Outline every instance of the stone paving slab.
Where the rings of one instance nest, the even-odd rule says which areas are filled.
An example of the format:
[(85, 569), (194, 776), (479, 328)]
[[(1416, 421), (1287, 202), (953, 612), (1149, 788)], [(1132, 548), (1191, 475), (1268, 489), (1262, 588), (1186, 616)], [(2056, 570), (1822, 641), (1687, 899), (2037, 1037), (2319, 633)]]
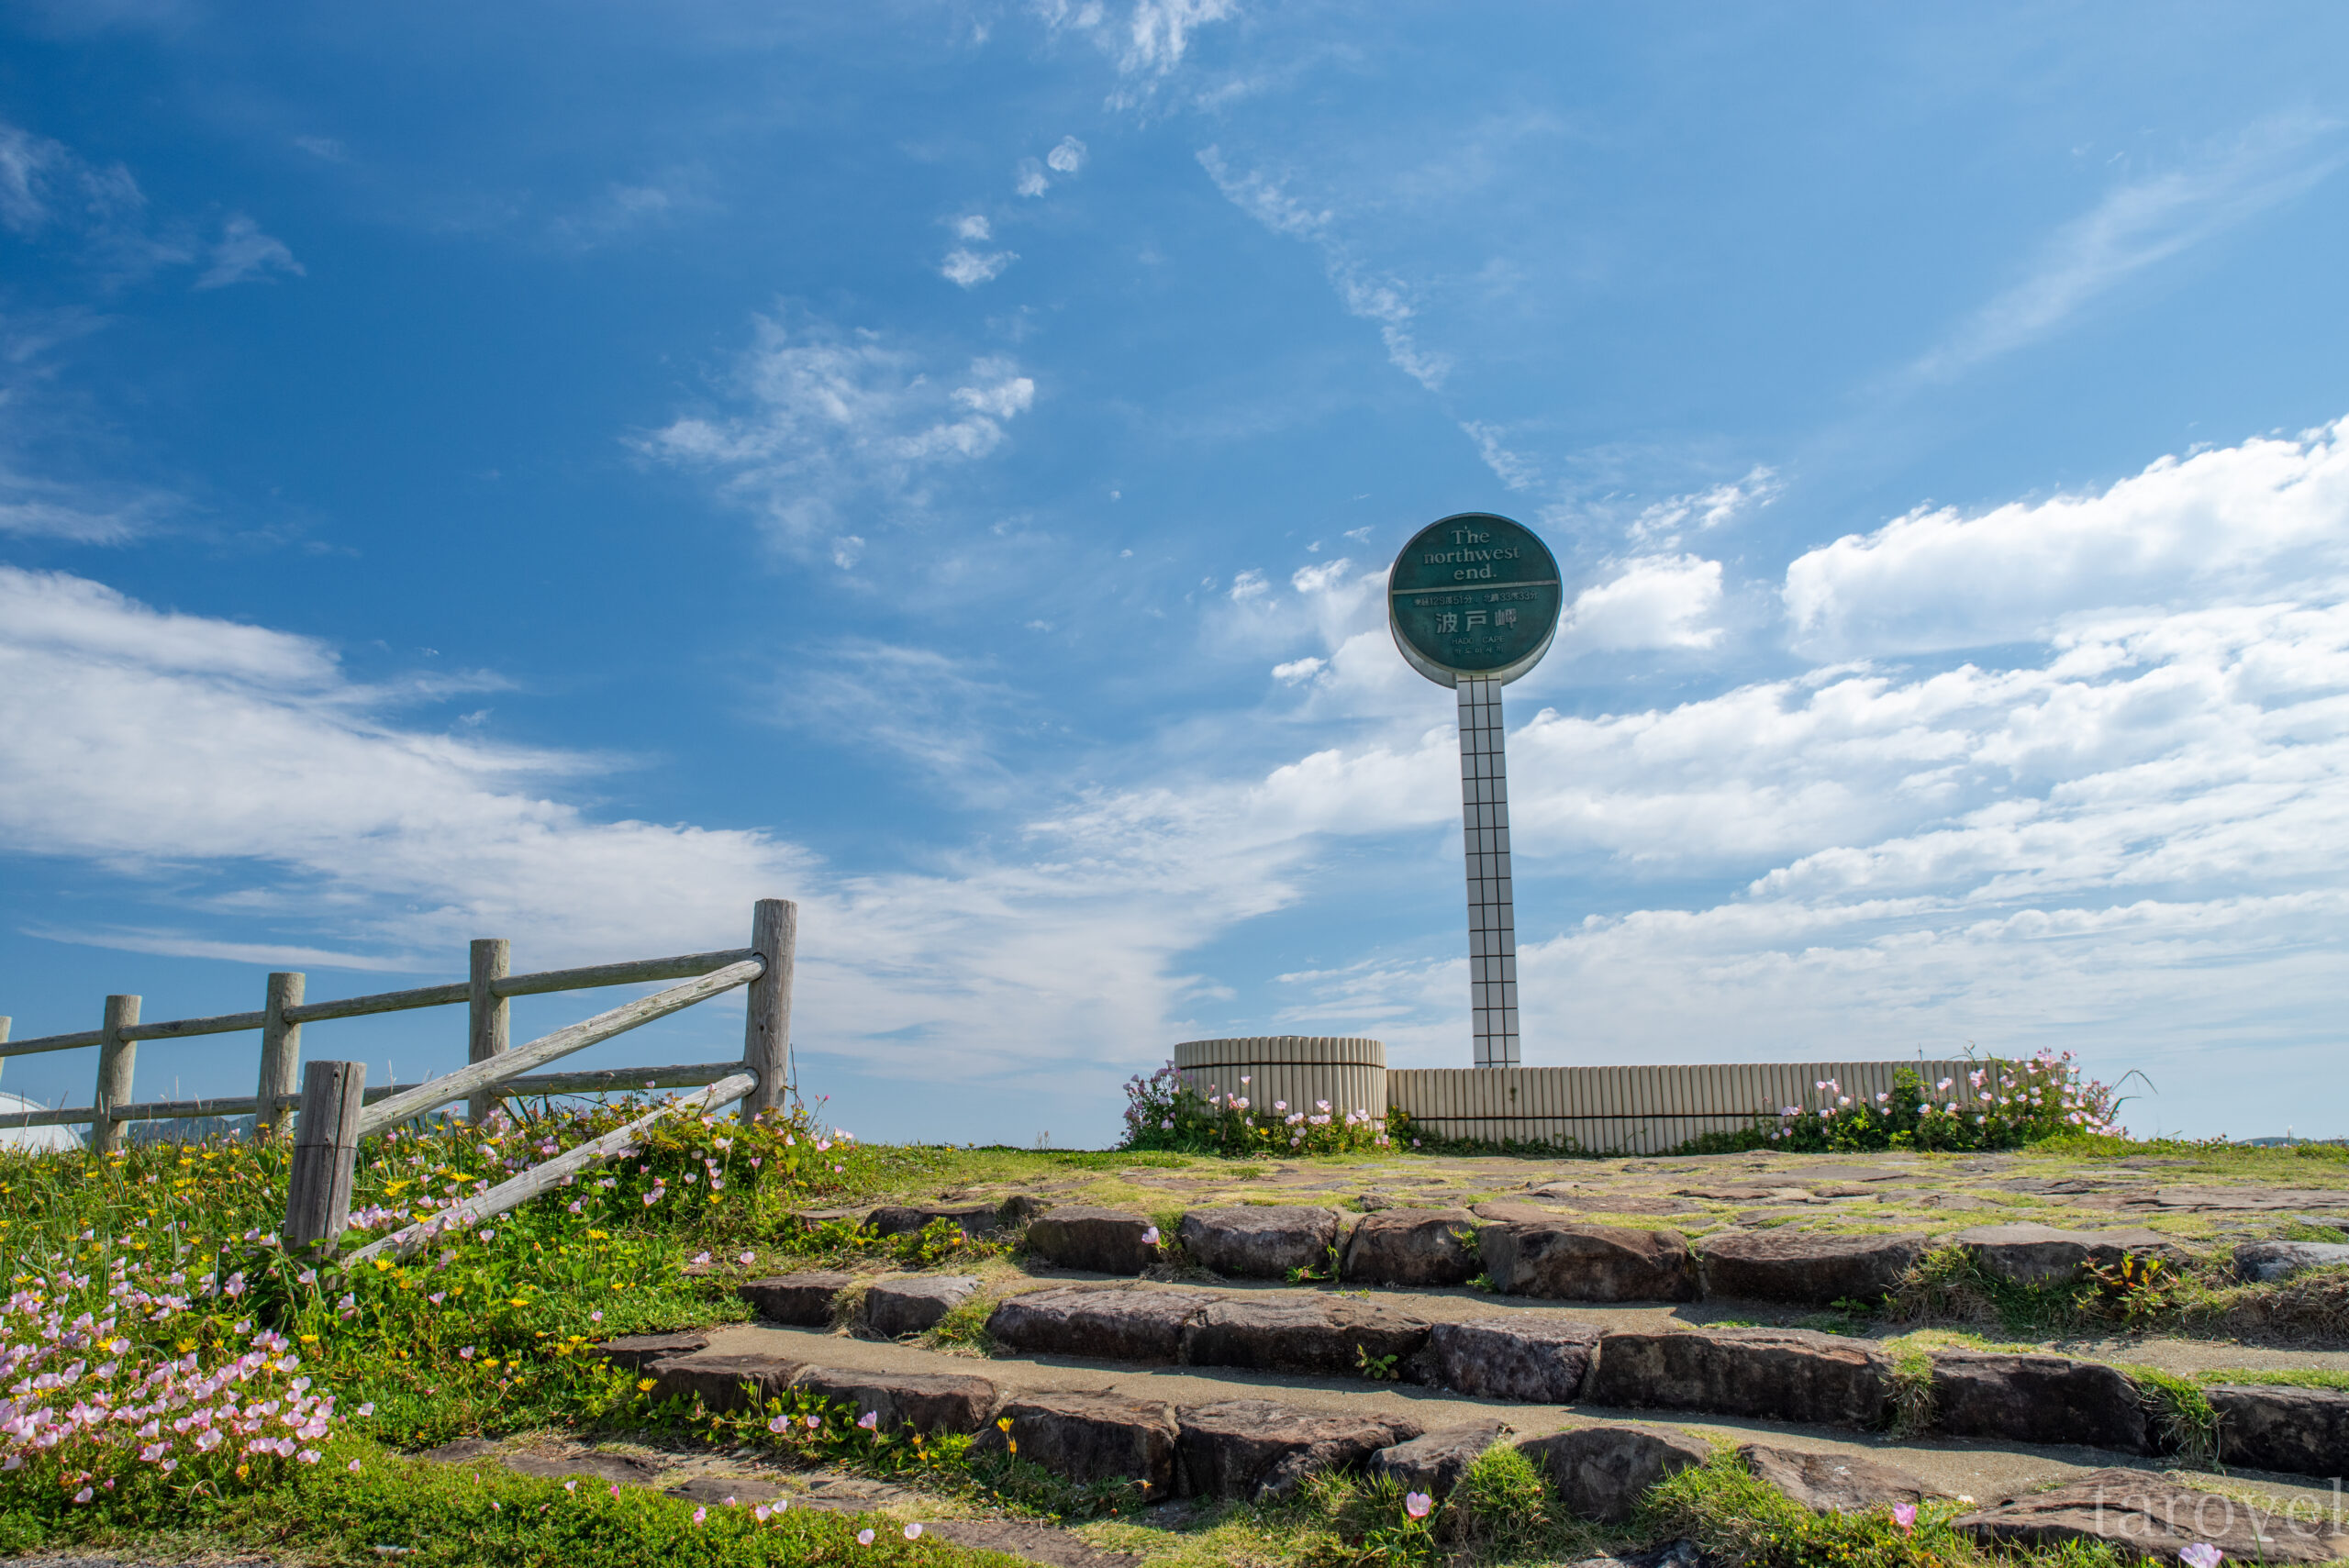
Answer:
[[(1542, 1436), (1603, 1419), (1672, 1426), (1731, 1446), (1752, 1441), (1876, 1459), (1914, 1474), (1936, 1489), (1985, 1501), (2010, 1496), (2115, 1465), (2156, 1472), (2159, 1462), (2077, 1446), (2025, 1446), (1948, 1440), (1900, 1440), (1831, 1429), (1712, 1417), (1696, 1418), (1584, 1406), (1573, 1409), (1474, 1399), (1420, 1386), (1189, 1367), (1140, 1368), (1069, 1357), (1000, 1356), (984, 1361), (907, 1345), (867, 1342), (805, 1329), (734, 1324), (710, 1330), (713, 1352), (780, 1355), (841, 1367), (947, 1373), (982, 1372), (1006, 1392), (1100, 1391), (1184, 1407), (1249, 1398), (1272, 1399), (1309, 1411), (1351, 1414), (1391, 1410), (1433, 1430), (1498, 1418), (1519, 1438)], [(2254, 1474), (2260, 1490), (2324, 1504), (2332, 1490), (2306, 1484), (2306, 1478)]]

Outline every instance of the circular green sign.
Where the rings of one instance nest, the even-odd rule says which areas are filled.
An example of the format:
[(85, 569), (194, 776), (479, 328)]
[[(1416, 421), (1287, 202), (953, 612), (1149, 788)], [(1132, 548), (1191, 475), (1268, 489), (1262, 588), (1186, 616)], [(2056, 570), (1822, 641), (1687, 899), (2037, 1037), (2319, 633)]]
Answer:
[(1440, 685), (1453, 686), (1463, 675), (1512, 682), (1537, 663), (1552, 641), (1563, 606), (1563, 590), (1556, 561), (1537, 535), (1512, 519), (1487, 513), (1465, 513), (1445, 517), (1420, 531), (1400, 551), (1389, 573), (1389, 622), (1397, 647), (1415, 670)]

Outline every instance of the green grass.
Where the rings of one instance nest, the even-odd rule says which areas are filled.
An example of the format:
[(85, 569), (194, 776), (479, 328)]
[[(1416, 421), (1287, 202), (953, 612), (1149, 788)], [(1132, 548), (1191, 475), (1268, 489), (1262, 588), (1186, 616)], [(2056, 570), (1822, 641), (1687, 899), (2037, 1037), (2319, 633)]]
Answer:
[[(462, 1564), (474, 1568), (636, 1568), (656, 1561), (666, 1568), (765, 1568), (852, 1561), (860, 1565), (920, 1562), (945, 1568), (981, 1568), (1011, 1561), (935, 1540), (908, 1541), (892, 1518), (789, 1509), (761, 1523), (748, 1507), (710, 1507), (696, 1523), (696, 1505), (647, 1491), (581, 1480), (572, 1491), (560, 1482), (406, 1459), (362, 1443), (336, 1445), (322, 1462), (273, 1487), (219, 1496), (141, 1490), (77, 1508), (60, 1492), (19, 1486), (0, 1490), (0, 1553), (41, 1550), (133, 1548), (162, 1562), (230, 1546), (353, 1563)], [(855, 1539), (867, 1527), (875, 1531), (870, 1547)]]

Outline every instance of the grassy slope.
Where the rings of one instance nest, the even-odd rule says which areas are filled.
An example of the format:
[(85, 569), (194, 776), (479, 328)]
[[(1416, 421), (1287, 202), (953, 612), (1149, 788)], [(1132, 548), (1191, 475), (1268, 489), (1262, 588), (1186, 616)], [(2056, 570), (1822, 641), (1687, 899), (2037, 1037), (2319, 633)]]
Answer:
[[(127, 1323), (143, 1352), (215, 1356), (239, 1343), (238, 1324), (264, 1312), (301, 1348), (306, 1373), (375, 1413), (328, 1444), (324, 1462), (240, 1485), (218, 1478), (201, 1490), (139, 1475), (80, 1507), (55, 1488), (0, 1485), (0, 1546), (172, 1540), (287, 1548), (334, 1561), (381, 1561), (378, 1546), (408, 1546), (419, 1560), (505, 1564), (562, 1560), (575, 1568), (661, 1556), (689, 1563), (805, 1562), (958, 1551), (884, 1533), (870, 1549), (856, 1545), (853, 1520), (796, 1512), (765, 1526), (722, 1509), (696, 1524), (691, 1504), (412, 1462), (393, 1452), (467, 1435), (551, 1429), (589, 1436), (675, 1432), (675, 1413), (649, 1411), (630, 1382), (577, 1352), (588, 1340), (740, 1317), (730, 1281), (785, 1262), (797, 1209), (1049, 1184), (1071, 1195), (1156, 1208), (1168, 1195), (1122, 1180), (1134, 1168), (1186, 1168), (1240, 1186), (1264, 1167), (1188, 1156), (937, 1148), (814, 1148), (813, 1129), (797, 1124), (787, 1145), (722, 1125), (680, 1129), (607, 1173), (611, 1188), (584, 1183), (413, 1262), (305, 1284), (250, 1262), (241, 1237), (274, 1228), (284, 1188), (283, 1150), (152, 1145), (105, 1161), (0, 1153), (0, 1248), (14, 1290), (39, 1292), (61, 1307), (104, 1311), (108, 1271), (146, 1282), (241, 1268), (253, 1288), (240, 1299), (198, 1297), (166, 1321)], [(1286, 1511), (1226, 1510), (1179, 1534), (1119, 1520), (1089, 1527), (1107, 1544), (1142, 1545), (1189, 1562), (1409, 1561), (1419, 1548), (1369, 1518), (1386, 1505), (1335, 1482)], [(587, 1129), (545, 1123), (495, 1139), (462, 1132), (369, 1147), (362, 1165), (359, 1204), (397, 1206), (470, 1187)], [(2277, 1151), (2095, 1142), (2046, 1152), (2073, 1163), (2135, 1155), (2192, 1162), (2165, 1174), (2334, 1185), (2349, 1172), (2340, 1161)], [(1649, 1521), (1649, 1531), (1764, 1529), (1744, 1517), (1763, 1505), (1716, 1477)], [(1948, 1536), (1920, 1534), (1816, 1543), (1831, 1557), (1890, 1562), (1971, 1561)], [(1588, 1527), (1556, 1520), (1540, 1539), (1488, 1530), (1472, 1554), (1482, 1561), (1532, 1561), (1599, 1540)], [(1008, 1497), (1050, 1508), (1071, 1501), (1040, 1486)], [(1343, 1186), (1364, 1159), (1314, 1162)], [(715, 1253), (715, 1273), (688, 1272), (701, 1252)]]

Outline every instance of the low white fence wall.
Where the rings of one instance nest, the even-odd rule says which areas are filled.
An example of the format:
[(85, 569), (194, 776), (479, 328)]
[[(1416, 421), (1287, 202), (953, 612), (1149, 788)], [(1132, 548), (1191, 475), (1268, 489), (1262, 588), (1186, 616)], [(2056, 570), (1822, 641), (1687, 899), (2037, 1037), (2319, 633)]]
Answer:
[(1391, 1070), (1386, 1073), (1387, 1100), (1430, 1134), (1447, 1139), (1556, 1143), (1570, 1140), (1582, 1150), (1625, 1154), (1661, 1154), (1703, 1133), (1741, 1131), (1787, 1106), (1817, 1106), (1819, 1081), (1833, 1080), (1856, 1101), (1892, 1090), (1898, 1071), (1910, 1068), (1931, 1086), (1945, 1077), (1961, 1082), (1978, 1063), (1962, 1060)]
[(1426, 1137), (1501, 1142), (1571, 1144), (1586, 1151), (1627, 1154), (1660, 1154), (1705, 1133), (1742, 1131), (1788, 1106), (1817, 1106), (1820, 1081), (1833, 1081), (1856, 1101), (1890, 1091), (1901, 1068), (1914, 1070), (1929, 1087), (1945, 1077), (1960, 1081), (1979, 1063), (1960, 1060), (1461, 1069), (1388, 1069), (1382, 1041), (1359, 1038), (1279, 1036), (1187, 1041), (1174, 1047), (1174, 1061), (1181, 1081), (1200, 1095), (1244, 1095), (1254, 1110), (1272, 1111), (1278, 1101), (1298, 1110), (1326, 1098), (1339, 1113), (1363, 1109), (1383, 1118), (1390, 1108), (1405, 1111)]

